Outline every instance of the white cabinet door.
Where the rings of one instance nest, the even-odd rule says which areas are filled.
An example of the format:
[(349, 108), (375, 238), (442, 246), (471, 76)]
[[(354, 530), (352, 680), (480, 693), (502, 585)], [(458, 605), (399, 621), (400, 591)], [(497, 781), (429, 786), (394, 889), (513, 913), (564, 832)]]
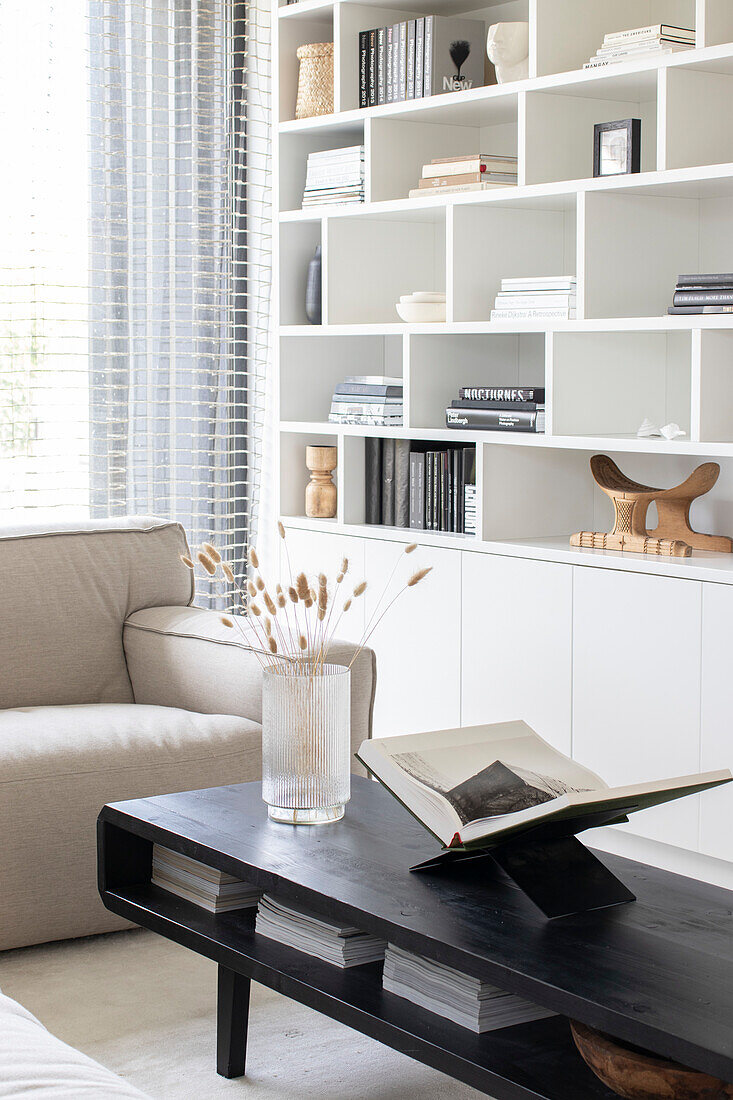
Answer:
[[(710, 770), (733, 767), (733, 587), (721, 584), (704, 584), (703, 590), (702, 650), (701, 770)], [(700, 850), (705, 854), (731, 861), (733, 857), (733, 783), (718, 790), (709, 791), (700, 796)]]
[(377, 653), (377, 685), (374, 720), (375, 737), (456, 727), (460, 724), (460, 676), (461, 552), (424, 546), (408, 556), (397, 544), (370, 539), (366, 541), (367, 617), (371, 616), (397, 560), (399, 564), (389, 589), (393, 595), (416, 568), (430, 565), (434, 569), (425, 579), (401, 595), (377, 628), (369, 643)]
[(566, 754), (571, 752), (572, 630), (572, 567), (568, 565), (466, 552), (463, 559), (462, 614), (462, 725), (523, 719), (545, 739)]
[[(576, 567), (574, 579), (574, 660), (573, 755), (612, 786), (698, 772), (699, 756), (701, 585), (695, 582), (603, 569)], [(625, 829), (644, 837), (694, 850), (698, 847), (699, 799), (691, 797), (633, 815)]]
[[(280, 540), (280, 582), (285, 586), (289, 581), (288, 554), (293, 578), (300, 571), (306, 572), (311, 584), (321, 571), (328, 576), (330, 589), (334, 582), (344, 556), (349, 559), (349, 569), (343, 584), (342, 596), (363, 580), (365, 567), (364, 540), (325, 532), (315, 532), (297, 529), (288, 529), (285, 541)], [(355, 642), (360, 641), (364, 628), (364, 604), (357, 600), (349, 611), (340, 621), (337, 632), (338, 639)]]

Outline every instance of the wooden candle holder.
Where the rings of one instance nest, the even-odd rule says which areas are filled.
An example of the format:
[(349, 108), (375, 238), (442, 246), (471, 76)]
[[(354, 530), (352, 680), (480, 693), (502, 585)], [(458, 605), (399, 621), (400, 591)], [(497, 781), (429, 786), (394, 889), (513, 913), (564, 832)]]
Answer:
[[(624, 475), (610, 457), (601, 454), (593, 456), (590, 461), (591, 471), (597, 484), (612, 500), (615, 512), (615, 524), (611, 533), (584, 531), (571, 536), (570, 542), (573, 546), (608, 550), (629, 551), (668, 556), (690, 557), (693, 548), (728, 553), (733, 552), (733, 540), (729, 537), (695, 532), (690, 526), (689, 513), (693, 501), (711, 490), (720, 475), (720, 465), (712, 462), (702, 464), (681, 484), (665, 490), (639, 484)], [(648, 507), (653, 500), (657, 504), (658, 524), (654, 531), (648, 531), (646, 525)]]
[(305, 510), (307, 518), (332, 518), (336, 516), (337, 502), (337, 490), (331, 475), (337, 464), (337, 448), (333, 446), (322, 446), (308, 445), (306, 449), (305, 461), (311, 476), (305, 492)]

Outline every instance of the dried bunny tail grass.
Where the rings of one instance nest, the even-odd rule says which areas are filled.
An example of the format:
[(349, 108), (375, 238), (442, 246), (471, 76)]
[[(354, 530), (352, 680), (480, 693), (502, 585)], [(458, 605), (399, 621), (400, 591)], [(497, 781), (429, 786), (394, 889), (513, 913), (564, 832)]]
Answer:
[(280, 582), (277, 582), (275, 587), (275, 591), (277, 595), (278, 595), (282, 594), (283, 590), (282, 586)]
[(262, 613), (261, 610), (257, 604), (251, 603), (249, 610), (257, 617), (261, 616)]
[(325, 611), (327, 607), (328, 603), (328, 593), (326, 587), (319, 587), (318, 598), (318, 603), (319, 611)]
[(304, 572), (300, 572), (296, 578), (296, 589), (298, 597), (302, 600), (306, 600), (309, 596), (309, 587), (307, 578)]
[(353, 591), (353, 597), (358, 597), (363, 594), (367, 587), (367, 581), (363, 581), (355, 587)]
[(215, 564), (221, 563), (222, 559), (220, 554), (212, 544), (208, 543), (203, 543), (202, 548)]
[(306, 609), (310, 609), (313, 605), (314, 602), (309, 595), (303, 602)]
[(290, 599), (293, 604), (297, 604), (299, 598), (297, 592), (294, 587), (290, 586), (288, 590), (288, 594)]
[(233, 628), (235, 624), (232, 619), (226, 616), (220, 616), (220, 620), (223, 625), (229, 628)]
[(325, 574), (321, 572), (318, 576), (318, 582), (319, 588), (327, 588), (327, 578)]
[(263, 619), (263, 622), (265, 633), (269, 638), (272, 633), (272, 623), (269, 617), (265, 616)]
[(279, 608), (286, 608), (286, 598), (281, 589), (277, 596), (277, 604)]
[(319, 607), (317, 615), (319, 621), (323, 621), (325, 619), (326, 611), (325, 607)]
[(201, 564), (207, 573), (212, 576), (216, 574), (216, 567), (214, 563), (208, 555), (201, 551), (197, 552), (197, 559)]
[(222, 572), (226, 580), (231, 584), (235, 583), (235, 579), (234, 574), (230, 566), (226, 563), (222, 561), (221, 566)]
[(256, 587), (258, 591), (263, 592), (265, 588), (265, 583), (261, 575), (258, 575), (255, 581)]
[(255, 568), (259, 568), (259, 561), (257, 553), (255, 547), (250, 547), (248, 554), (248, 559), (251, 565)]
[(195, 568), (194, 563), (189, 556), (185, 555), (179, 555), (179, 558), (184, 565), (188, 568), (192, 570)]
[(312, 603), (316, 603), (316, 598), (317, 600), (315, 589), (310, 586), (308, 594), (310, 599)]
[(284, 526), (281, 521), (278, 520), (277, 526), (280, 537), (284, 540), (286, 538), (286, 534)]
[(277, 616), (277, 608), (269, 593), (265, 590), (263, 597), (265, 604), (268, 610), (272, 616)]
[(407, 582), (407, 587), (412, 587), (418, 583), (431, 572), (433, 567), (425, 567), (419, 570), (418, 570), (411, 576)]
[(341, 564), (340, 571), (343, 576), (348, 572), (349, 565), (349, 561), (347, 557), (344, 557)]
[(410, 543), (405, 549), (404, 554), (410, 554), (417, 549), (417, 543)]
[(348, 612), (348, 611), (352, 605), (352, 599), (350, 598), (345, 601), (342, 611), (345, 612), (343, 613)]
[(277, 644), (274, 638), (270, 636), (268, 639), (268, 645), (271, 653), (276, 654), (278, 650)]
[(251, 597), (255, 598), (257, 595), (257, 589), (251, 580), (247, 582), (247, 591)]
[(340, 573), (337, 574), (336, 581), (337, 584), (341, 584), (343, 582), (344, 578), (344, 574), (340, 572)]
[(298, 639), (298, 643), (301, 650), (304, 651), (307, 649), (307, 640), (305, 636), (301, 634)]

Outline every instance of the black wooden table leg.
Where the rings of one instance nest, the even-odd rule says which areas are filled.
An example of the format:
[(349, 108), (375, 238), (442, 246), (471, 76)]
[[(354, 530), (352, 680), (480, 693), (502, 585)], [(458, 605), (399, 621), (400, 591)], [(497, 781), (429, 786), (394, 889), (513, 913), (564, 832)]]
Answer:
[(217, 1039), (217, 1073), (226, 1078), (233, 1078), (243, 1076), (245, 1072), (245, 1066), (250, 987), (250, 979), (239, 974), (219, 964), (218, 971)]

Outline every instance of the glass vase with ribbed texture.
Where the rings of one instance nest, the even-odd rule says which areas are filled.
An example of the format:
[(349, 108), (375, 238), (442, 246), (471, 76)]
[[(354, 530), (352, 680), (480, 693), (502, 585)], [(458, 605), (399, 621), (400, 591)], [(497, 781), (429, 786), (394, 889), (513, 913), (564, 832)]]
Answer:
[(262, 796), (272, 820), (291, 824), (323, 824), (340, 820), (350, 795), (350, 670), (341, 666), (325, 664), (316, 672), (296, 673), (289, 670), (265, 669), (263, 678), (262, 763)]

